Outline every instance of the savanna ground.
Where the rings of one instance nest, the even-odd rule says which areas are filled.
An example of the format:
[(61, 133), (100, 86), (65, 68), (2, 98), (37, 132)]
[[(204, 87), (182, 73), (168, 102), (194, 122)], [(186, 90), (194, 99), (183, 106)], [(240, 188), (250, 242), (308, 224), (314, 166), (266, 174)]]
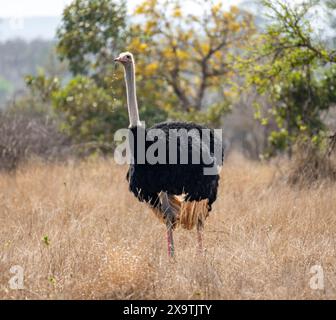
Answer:
[[(195, 231), (190, 232), (179, 229), (175, 232), (176, 248), (176, 262), (167, 261), (165, 228), (145, 205), (138, 202), (128, 191), (125, 176), (127, 168), (116, 166), (111, 160), (93, 160), (79, 163), (57, 164), (45, 164), (36, 162), (23, 166), (13, 175), (0, 173), (0, 299), (268, 299), (336, 299), (336, 194), (335, 185), (321, 182), (318, 186), (310, 189), (289, 187), (281, 178), (277, 165), (248, 162), (237, 155), (230, 157), (222, 171), (219, 196), (207, 221), (205, 231), (206, 255), (197, 256)], [(15, 265), (24, 267), (24, 290), (9, 289), (10, 268)], [(310, 268), (316, 264), (322, 266), (324, 273), (324, 290), (312, 290), (309, 285), (311, 277)]]

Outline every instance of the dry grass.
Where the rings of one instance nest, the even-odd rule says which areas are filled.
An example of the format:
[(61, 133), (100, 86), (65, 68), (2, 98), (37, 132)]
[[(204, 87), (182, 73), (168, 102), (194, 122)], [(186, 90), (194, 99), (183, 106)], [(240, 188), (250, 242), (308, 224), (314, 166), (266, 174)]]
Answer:
[[(248, 162), (236, 156), (230, 159), (223, 170), (219, 197), (207, 222), (205, 231), (207, 252), (204, 257), (197, 256), (195, 247), (196, 241), (195, 231), (185, 231), (180, 229), (175, 233), (177, 257), (176, 262), (169, 262), (166, 256), (165, 228), (145, 205), (140, 203), (128, 192), (125, 178), (126, 168), (120, 168), (110, 161), (98, 160), (78, 164), (57, 165), (31, 164), (20, 169), (15, 176), (0, 174), (0, 298), (5, 299), (120, 299), (192, 299), (326, 299), (336, 299), (336, 199), (335, 184), (322, 184), (310, 190), (298, 190), (281, 183), (273, 183), (276, 169), (272, 166)], [(8, 281), (12, 274), (8, 271), (12, 265), (21, 265), (25, 271), (25, 290), (9, 290)], [(318, 263), (324, 268), (325, 290), (313, 290), (309, 288), (310, 267)], [(41, 239), (47, 235), (50, 243)]]

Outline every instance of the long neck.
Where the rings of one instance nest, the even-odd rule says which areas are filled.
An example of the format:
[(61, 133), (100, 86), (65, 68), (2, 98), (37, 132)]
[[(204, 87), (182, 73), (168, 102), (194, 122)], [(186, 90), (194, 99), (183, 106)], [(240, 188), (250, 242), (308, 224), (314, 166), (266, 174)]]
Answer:
[(133, 63), (125, 66), (125, 75), (127, 94), (127, 101), (128, 111), (129, 115), (130, 127), (134, 127), (140, 125), (140, 121), (139, 117), (137, 101), (136, 93), (135, 78), (135, 68)]

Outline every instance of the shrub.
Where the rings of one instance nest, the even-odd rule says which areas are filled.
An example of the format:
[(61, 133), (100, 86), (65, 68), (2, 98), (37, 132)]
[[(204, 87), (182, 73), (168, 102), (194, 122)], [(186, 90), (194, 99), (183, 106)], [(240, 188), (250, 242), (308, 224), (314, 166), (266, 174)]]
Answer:
[(11, 171), (16, 169), (18, 165), (33, 156), (37, 156), (47, 160), (51, 160), (63, 158), (70, 154), (71, 150), (69, 138), (57, 130), (57, 126), (51, 118), (41, 114), (30, 112), (23, 112), (19, 113), (11, 112), (0, 113), (0, 170), (4, 170)]
[(320, 181), (336, 181), (336, 161), (335, 157), (336, 141), (336, 134), (335, 134), (329, 138), (329, 141), (321, 145), (314, 144), (309, 140), (301, 140), (295, 145), (294, 152), (294, 160), (289, 171), (288, 182), (292, 185), (307, 186), (309, 187)]

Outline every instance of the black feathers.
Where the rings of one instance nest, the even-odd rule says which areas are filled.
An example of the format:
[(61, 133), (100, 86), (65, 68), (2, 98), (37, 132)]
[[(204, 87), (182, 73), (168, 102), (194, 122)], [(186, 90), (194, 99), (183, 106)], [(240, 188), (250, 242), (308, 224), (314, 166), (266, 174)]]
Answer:
[[(148, 202), (153, 208), (159, 205), (158, 195), (162, 191), (170, 195), (177, 195), (186, 194), (186, 201), (200, 201), (208, 198), (209, 211), (211, 208), (211, 204), (216, 200), (219, 177), (217, 170), (217, 166), (221, 166), (224, 154), (223, 146), (220, 138), (216, 136), (212, 130), (193, 123), (181, 122), (165, 122), (156, 125), (149, 129), (145, 129), (141, 127), (136, 127), (129, 129), (134, 139), (134, 144), (131, 142), (131, 153), (134, 158), (134, 163), (130, 165), (127, 175), (130, 191), (141, 201)], [(139, 153), (143, 153), (150, 152), (149, 148), (153, 148), (153, 144), (160, 140), (166, 149), (166, 153), (163, 158), (161, 157), (162, 163), (158, 163), (152, 164), (147, 158), (143, 159), (139, 159)], [(170, 141), (173, 145), (177, 142), (176, 162), (169, 164), (170, 157), (172, 157), (172, 149), (170, 149)], [(136, 142), (139, 136), (143, 138), (151, 139), (153, 141), (147, 141), (141, 146), (146, 150), (138, 150), (141, 145)], [(176, 130), (185, 130), (188, 134), (186, 139), (175, 134)], [(204, 175), (204, 170), (212, 168), (213, 174)], [(193, 160), (193, 156), (200, 159), (199, 163), (194, 164)], [(159, 129), (164, 134), (159, 137), (155, 136), (159, 131), (154, 129)], [(188, 155), (187, 160), (182, 156), (181, 152)], [(159, 157), (158, 153), (153, 152), (152, 156)], [(210, 130), (206, 134), (204, 129)], [(142, 163), (138, 160), (145, 160)], [(195, 145), (200, 147), (195, 149)]]

